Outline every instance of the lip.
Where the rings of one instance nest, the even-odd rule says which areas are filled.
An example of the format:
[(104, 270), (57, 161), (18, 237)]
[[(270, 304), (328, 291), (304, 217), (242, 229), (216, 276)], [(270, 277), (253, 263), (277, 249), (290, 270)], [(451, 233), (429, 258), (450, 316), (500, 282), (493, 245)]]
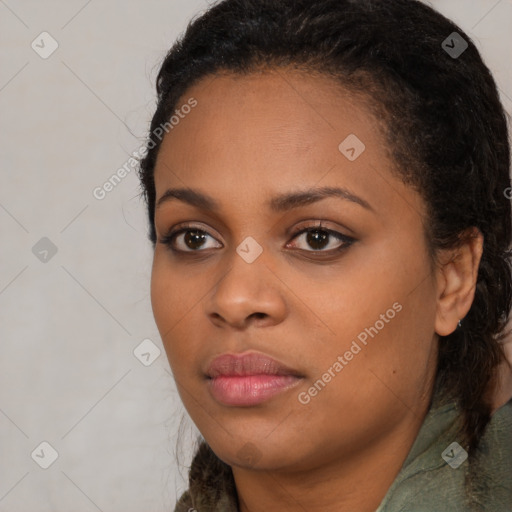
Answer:
[(214, 359), (209, 366), (206, 375), (208, 379), (208, 386), (213, 398), (222, 404), (234, 406), (249, 406), (259, 404), (297, 385), (304, 377), (299, 372), (264, 354), (251, 352), (243, 354), (224, 354)]

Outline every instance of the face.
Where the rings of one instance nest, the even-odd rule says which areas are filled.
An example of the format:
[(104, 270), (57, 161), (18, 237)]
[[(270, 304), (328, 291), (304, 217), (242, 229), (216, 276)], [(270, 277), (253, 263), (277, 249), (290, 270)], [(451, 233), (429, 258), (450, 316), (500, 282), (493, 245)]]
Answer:
[[(286, 69), (242, 76), (221, 75), (206, 78), (188, 90), (177, 106), (193, 104), (163, 139), (155, 168), (157, 241), (152, 269), (151, 296), (154, 315), (183, 404), (200, 431), (217, 455), (231, 466), (262, 469), (307, 468), (354, 453), (410, 425), (429, 400), (437, 352), (437, 336), (435, 332), (436, 293), (424, 230), (425, 206), (419, 195), (395, 176), (382, 128), (361, 100), (329, 79)], [(227, 353), (236, 357), (216, 360)]]

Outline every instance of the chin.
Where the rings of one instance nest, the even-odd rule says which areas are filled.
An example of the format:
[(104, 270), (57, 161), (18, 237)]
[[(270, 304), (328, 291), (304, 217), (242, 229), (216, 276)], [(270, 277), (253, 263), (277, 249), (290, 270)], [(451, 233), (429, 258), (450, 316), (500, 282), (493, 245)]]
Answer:
[(297, 452), (297, 445), (303, 449), (303, 444), (298, 442), (290, 436), (286, 438), (286, 433), (278, 437), (273, 434), (269, 435), (272, 430), (265, 429), (248, 436), (247, 430), (238, 437), (236, 433), (226, 434), (221, 439), (204, 436), (209, 445), (219, 458), (228, 465), (245, 469), (262, 470), (277, 470), (296, 466), (299, 461), (304, 459), (305, 454)]

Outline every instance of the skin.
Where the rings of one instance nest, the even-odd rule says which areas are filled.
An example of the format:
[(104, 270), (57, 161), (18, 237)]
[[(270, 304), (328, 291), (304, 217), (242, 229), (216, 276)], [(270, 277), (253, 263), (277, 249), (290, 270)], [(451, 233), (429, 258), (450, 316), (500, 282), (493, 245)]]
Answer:
[[(472, 304), (483, 239), (479, 233), (456, 253), (440, 253), (437, 267), (429, 258), (424, 230), (425, 206), (420, 196), (396, 177), (380, 125), (360, 99), (328, 78), (282, 69), (241, 76), (219, 75), (203, 79), (187, 91), (177, 106), (194, 97), (199, 104), (164, 137), (155, 168), (156, 201), (170, 188), (185, 187), (207, 194), (220, 204), (217, 212), (198, 208), (176, 199), (163, 202), (154, 215), (158, 237), (152, 269), (151, 296), (154, 315), (182, 401), (197, 427), (217, 455), (232, 467), (242, 512), (346, 510), (374, 512), (400, 470), (429, 407), (436, 364), (438, 336), (453, 332)], [(248, 407), (225, 406), (216, 401), (209, 392), (204, 371), (216, 355), (250, 350), (266, 354), (299, 371), (304, 377), (295, 386), (259, 405)], [(332, 197), (280, 213), (271, 212), (266, 203), (274, 195), (321, 186), (344, 187), (371, 204), (372, 211), (350, 201)], [(298, 400), (350, 347), (357, 335), (374, 324), (397, 302), (403, 307), (306, 406)], [(333, 236), (320, 247), (308, 243), (307, 234), (291, 235), (290, 229), (318, 224), (356, 239), (341, 253), (334, 250), (343, 244)], [(208, 234), (202, 243), (186, 246), (183, 233), (175, 239), (175, 248), (188, 252), (181, 255), (160, 242), (170, 228), (187, 221)], [(349, 161), (337, 147), (350, 134), (355, 134), (367, 147), (355, 161)], [(250, 235), (264, 250), (254, 262), (248, 264), (235, 250)]]

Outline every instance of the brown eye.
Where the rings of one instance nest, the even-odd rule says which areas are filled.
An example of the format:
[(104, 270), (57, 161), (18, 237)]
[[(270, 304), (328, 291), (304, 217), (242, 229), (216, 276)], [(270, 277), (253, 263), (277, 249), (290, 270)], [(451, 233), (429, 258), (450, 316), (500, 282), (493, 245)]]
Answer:
[[(205, 231), (194, 227), (182, 227), (182, 228), (171, 232), (163, 238), (162, 237), (161, 243), (168, 246), (173, 250), (179, 252), (200, 252), (201, 248), (205, 249), (205, 243), (208, 239), (213, 237)], [(211, 247), (206, 247), (206, 249), (213, 248)], [(182, 243), (180, 245), (177, 241)], [(181, 235), (185, 235), (182, 238)]]
[[(304, 240), (306, 245), (312, 249), (312, 250), (305, 248), (304, 250), (311, 252), (328, 252), (336, 250), (340, 250), (346, 248), (356, 240), (333, 230), (327, 229), (323, 227), (313, 226), (315, 227), (306, 228), (302, 230), (294, 236), (294, 239), (299, 237), (305, 235)], [(333, 246), (332, 238), (338, 240), (338, 244)], [(323, 250), (327, 247), (327, 250)]]

